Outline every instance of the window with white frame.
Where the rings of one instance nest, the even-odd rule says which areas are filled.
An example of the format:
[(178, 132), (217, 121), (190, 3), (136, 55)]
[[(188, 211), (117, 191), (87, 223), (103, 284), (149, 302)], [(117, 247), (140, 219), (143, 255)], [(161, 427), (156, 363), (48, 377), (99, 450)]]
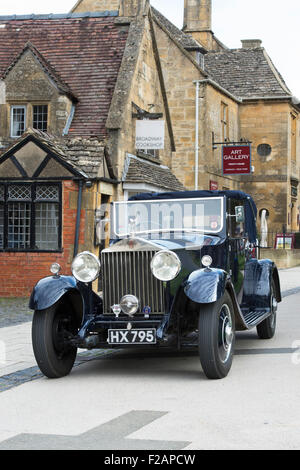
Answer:
[(23, 134), (26, 128), (26, 106), (16, 105), (15, 105), (11, 107), (11, 137), (15, 137), (13, 138), (19, 137)]
[(11, 105), (11, 123), (10, 136), (13, 138), (18, 138), (23, 134), (27, 127), (32, 127), (35, 129), (40, 130), (44, 132), (48, 131), (48, 104), (32, 104), (30, 103), (26, 105)]

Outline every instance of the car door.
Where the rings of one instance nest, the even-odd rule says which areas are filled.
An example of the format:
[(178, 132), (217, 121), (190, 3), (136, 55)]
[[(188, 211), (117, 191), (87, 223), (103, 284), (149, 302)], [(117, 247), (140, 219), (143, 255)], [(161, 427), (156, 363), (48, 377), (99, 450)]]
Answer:
[(236, 208), (244, 207), (243, 201), (232, 199), (228, 200), (228, 237), (229, 241), (228, 243), (229, 249), (228, 258), (229, 270), (239, 304), (242, 302), (245, 271), (245, 267), (249, 242), (245, 230), (245, 222), (238, 222), (236, 215)]

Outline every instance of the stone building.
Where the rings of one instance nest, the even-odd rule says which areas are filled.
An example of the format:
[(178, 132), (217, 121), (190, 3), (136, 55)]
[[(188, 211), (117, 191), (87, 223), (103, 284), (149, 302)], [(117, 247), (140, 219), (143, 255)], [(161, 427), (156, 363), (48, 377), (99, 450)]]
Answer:
[[(263, 209), (267, 209), (269, 230), (273, 232), (281, 232), (284, 226), (289, 230), (299, 230), (299, 219), (300, 199), (298, 192), (300, 166), (299, 101), (292, 94), (259, 40), (243, 40), (241, 49), (228, 49), (212, 32), (212, 12), (213, 2), (209, 0), (184, 0), (183, 29), (179, 29), (152, 6), (148, 12), (146, 0), (135, 0), (135, 9), (129, 13), (133, 16), (142, 11), (148, 16), (152, 26), (160, 59), (176, 149), (172, 161), (172, 171), (185, 187), (191, 189), (242, 189), (254, 195), (260, 215)], [(224, 176), (222, 170), (222, 146), (223, 142), (252, 142), (252, 173), (246, 176)], [(72, 11), (102, 10), (112, 4), (122, 16), (125, 2), (118, 0), (79, 0)]]
[[(148, 16), (136, 8), (136, 1), (124, 1), (121, 14), (112, 8), (103, 11), (79, 12), (63, 15), (32, 15), (0, 17), (0, 141), (1, 145), (0, 168), (0, 296), (25, 296), (29, 294), (36, 281), (49, 274), (49, 268), (52, 262), (60, 263), (65, 274), (69, 273), (74, 254), (87, 248), (97, 255), (105, 242), (99, 236), (99, 226), (107, 214), (106, 208), (112, 199), (127, 197), (134, 192), (179, 190), (184, 188), (171, 171), (172, 157), (175, 145), (163, 78), (152, 25)], [(165, 124), (165, 148), (159, 152), (136, 151), (135, 138), (136, 120), (162, 120)]]
[[(183, 31), (178, 29), (156, 10), (152, 9), (155, 31), (164, 74), (176, 145), (176, 153), (173, 163), (174, 172), (179, 177), (184, 168), (184, 185), (192, 190), (197, 180), (200, 189), (242, 189), (253, 195), (261, 215), (263, 209), (267, 209), (269, 230), (273, 232), (281, 232), (284, 224), (287, 230), (299, 230), (299, 220), (300, 198), (298, 192), (300, 169), (299, 101), (292, 94), (259, 40), (243, 40), (241, 49), (229, 49), (212, 33), (212, 0), (185, 0)], [(221, 146), (215, 143), (226, 142), (252, 142), (252, 175), (224, 177), (222, 173)], [(195, 102), (196, 93), (195, 87), (199, 86), (199, 100)], [(198, 106), (199, 120), (197, 126), (195, 115)], [(197, 159), (196, 150), (197, 146), (199, 154)]]
[[(1, 146), (0, 169), (0, 295), (28, 295), (35, 281), (48, 273), (49, 264), (57, 260), (68, 274), (72, 259), (77, 250), (88, 249), (98, 254), (102, 246), (97, 237), (99, 225), (108, 212), (99, 208), (114, 199), (126, 198), (138, 192), (188, 189), (244, 189), (254, 196), (260, 213), (266, 208), (270, 231), (299, 229), (299, 117), (300, 107), (259, 41), (244, 40), (240, 49), (229, 50), (211, 30), (212, 0), (185, 0), (183, 30), (178, 29), (146, 0), (79, 0), (69, 14), (0, 17), (0, 142)], [(223, 176), (220, 143), (252, 142), (252, 174), (245, 176)], [(136, 150), (136, 120), (164, 120), (165, 149), (152, 151)]]

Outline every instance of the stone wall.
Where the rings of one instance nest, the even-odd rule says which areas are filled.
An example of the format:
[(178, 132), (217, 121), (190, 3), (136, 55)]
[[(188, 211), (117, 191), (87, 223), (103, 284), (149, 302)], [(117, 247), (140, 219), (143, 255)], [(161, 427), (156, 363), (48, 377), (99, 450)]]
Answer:
[[(123, 97), (126, 97), (126, 104), (117, 100), (112, 103), (108, 125), (110, 129), (110, 137), (109, 141), (110, 149), (110, 153), (119, 179), (121, 179), (124, 167), (126, 153), (136, 154), (135, 141), (136, 118), (131, 115), (137, 111), (133, 104), (146, 111), (153, 113), (162, 113), (165, 121), (165, 149), (159, 151), (159, 158), (162, 163), (167, 166), (172, 167), (172, 148), (167, 117), (167, 110), (164, 103), (163, 92), (159, 75), (158, 67), (153, 46), (153, 40), (150, 25), (148, 19), (142, 19), (131, 25), (131, 30), (129, 40), (131, 47), (125, 53), (119, 74), (119, 78), (116, 86), (115, 95)], [(117, 190), (117, 198), (123, 198), (122, 187), (120, 184)], [(136, 64), (133, 71), (132, 60), (135, 60)], [(126, 109), (121, 116), (119, 110)], [(113, 130), (114, 127), (120, 127), (120, 130)]]
[[(269, 211), (269, 220), (268, 218), (269, 231), (276, 232), (281, 232), (283, 223), (287, 225), (287, 229), (297, 229), (295, 225), (292, 227), (288, 220), (289, 206), (292, 202), (291, 197), (291, 179), (290, 130), (290, 118), (291, 106), (287, 103), (265, 102), (261, 102), (240, 106), (241, 131), (242, 135), (252, 141), (252, 164), (255, 170), (253, 176), (249, 177), (242, 177), (242, 188), (253, 196), (258, 208), (259, 213), (264, 208)], [(262, 156), (258, 154), (258, 146), (262, 144), (268, 144), (271, 148), (270, 155)], [(299, 158), (293, 170), (294, 177), (299, 179)], [(300, 204), (300, 200), (296, 198), (295, 203), (296, 207)]]
[(71, 11), (74, 13), (78, 13), (91, 11), (104, 11), (119, 10), (119, 8), (120, 0), (82, 0), (78, 2), (77, 2)]
[[(173, 157), (173, 172), (186, 188), (192, 190), (195, 186), (195, 163), (196, 91), (195, 80), (204, 80), (206, 77), (195, 63), (190, 54), (175, 44), (173, 40), (155, 23), (155, 31), (166, 87), (175, 141), (176, 153)], [(215, 135), (215, 140), (220, 142), (221, 136), (221, 102), (227, 103), (228, 107), (230, 138), (235, 139), (239, 138), (239, 111), (237, 103), (230, 98), (208, 84), (200, 85), (199, 103), (199, 189), (209, 189), (210, 180), (217, 181), (220, 188), (236, 189), (238, 183), (236, 179), (223, 177), (221, 171), (221, 161), (220, 146), (216, 151), (212, 151), (212, 131)]]
[(72, 102), (67, 96), (60, 93), (54, 84), (49, 78), (30, 50), (27, 50), (21, 57), (5, 78), (4, 82), (5, 86), (5, 92), (0, 105), (0, 134), (2, 139), (6, 139), (10, 137), (11, 113), (11, 105), (26, 105), (26, 128), (33, 126), (33, 104), (43, 104), (48, 105), (48, 132), (58, 135), (62, 134), (71, 111)]

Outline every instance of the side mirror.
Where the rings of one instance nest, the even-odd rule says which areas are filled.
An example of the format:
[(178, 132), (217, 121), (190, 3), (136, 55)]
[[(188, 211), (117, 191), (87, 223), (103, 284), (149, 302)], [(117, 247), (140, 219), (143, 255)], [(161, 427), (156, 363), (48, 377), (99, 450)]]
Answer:
[(245, 221), (245, 214), (244, 207), (242, 206), (236, 206), (235, 208), (235, 212), (236, 222), (239, 223), (244, 223)]

